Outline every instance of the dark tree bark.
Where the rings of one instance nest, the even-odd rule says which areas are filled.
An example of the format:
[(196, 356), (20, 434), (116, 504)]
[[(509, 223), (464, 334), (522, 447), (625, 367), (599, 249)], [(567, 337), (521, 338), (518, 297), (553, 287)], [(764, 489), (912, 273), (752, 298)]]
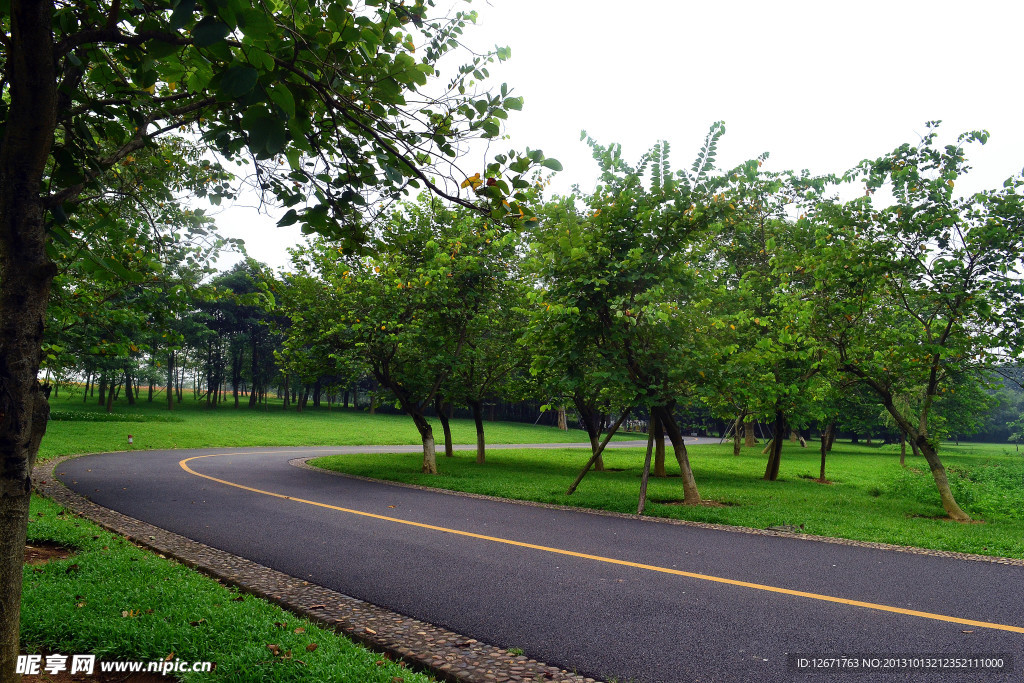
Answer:
[(57, 82), (52, 31), (53, 3), (45, 1), (11, 0), (9, 34), (4, 48), (9, 89), (7, 122), (0, 145), (0, 456), (2, 463), (0, 482), (0, 681), (16, 680), (15, 668), (19, 647), (20, 606), (24, 552), (31, 487), (31, 473), (50, 411), (45, 394), (37, 381), (47, 304), (56, 269), (46, 254), (45, 208), (40, 194), (56, 126)]
[(175, 367), (175, 353), (172, 349), (168, 354), (167, 383), (167, 410), (173, 410), (174, 403)]
[(448, 416), (445, 411), (445, 406), (441, 397), (437, 395), (434, 400), (435, 411), (442, 426), (445, 442), (445, 457), (453, 457), (453, 446), (450, 425)]
[(743, 416), (741, 415), (736, 418), (733, 427), (733, 455), (738, 456), (741, 454), (742, 440), (741, 434), (743, 421), (742, 420)]
[(480, 401), (469, 401), (473, 415), (476, 429), (477, 441), (477, 451), (476, 462), (479, 464), (484, 464), (486, 455), (482, 409), (482, 405)]
[(645, 508), (647, 495), (648, 481), (650, 472), (653, 448), (655, 439), (654, 418), (652, 414), (649, 429), (649, 435), (641, 481), (637, 512), (638, 515), (642, 515)]
[(830, 449), (835, 429), (835, 419), (828, 422), (821, 434), (820, 451), (821, 460), (820, 461), (820, 470), (819, 481), (823, 483), (826, 481), (825, 473), (826, 463), (826, 455)]
[(587, 432), (592, 449), (592, 453), (598, 454), (594, 467), (595, 471), (604, 471), (604, 466), (603, 459), (598, 450), (600, 441), (602, 418), (601, 414), (589, 404), (581, 394), (577, 392), (574, 396), (574, 404)]
[(665, 431), (664, 426), (659, 418), (655, 414), (651, 414), (651, 422), (654, 428), (653, 434), (654, 440), (654, 476), (658, 478), (667, 478), (665, 462), (666, 451), (665, 446)]
[(784, 435), (786, 427), (785, 416), (781, 410), (777, 410), (773, 430), (773, 436), (771, 444), (771, 450), (764, 477), (765, 481), (776, 481), (778, 476), (783, 444), (785, 440)]
[(133, 380), (131, 375), (128, 370), (125, 370), (124, 377), (124, 382), (126, 390), (126, 397), (130, 406), (134, 406), (136, 401), (136, 396), (133, 390)]

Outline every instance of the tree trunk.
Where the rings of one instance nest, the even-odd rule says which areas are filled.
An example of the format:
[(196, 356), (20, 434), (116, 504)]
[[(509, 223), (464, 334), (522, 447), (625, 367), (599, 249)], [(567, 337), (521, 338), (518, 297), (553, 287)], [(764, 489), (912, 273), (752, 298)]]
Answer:
[(108, 386), (106, 408), (107, 414), (112, 413), (112, 407), (115, 396), (115, 386), (111, 385), (112, 386)]
[(349, 405), (350, 394), (349, 390), (345, 390), (343, 396), (343, 408), (348, 409)]
[(133, 381), (131, 376), (126, 369), (124, 381), (126, 390), (126, 396), (129, 406), (134, 406), (136, 401), (135, 395), (133, 391)]
[(582, 480), (591, 468), (601, 456), (604, 449), (610, 441), (619, 427), (628, 415), (631, 409), (626, 409), (620, 416), (617, 422), (611, 428), (603, 441), (599, 444), (583, 469), (567, 490), (566, 495), (572, 495)]
[(480, 401), (470, 401), (470, 405), (473, 415), (476, 429), (477, 441), (477, 447), (476, 464), (482, 464), (485, 462), (485, 442), (483, 421), (482, 414), (482, 406)]
[(906, 458), (907, 442), (906, 434), (901, 430), (900, 435), (900, 463), (901, 467), (906, 467), (905, 458)]
[(953, 495), (950, 487), (945, 469), (935, 449), (923, 435), (918, 437), (918, 447), (928, 463), (935, 483), (939, 492), (942, 506), (951, 519), (960, 522), (971, 522), (971, 517), (960, 508)]
[(785, 416), (781, 410), (776, 410), (775, 422), (773, 430), (772, 446), (764, 477), (765, 481), (776, 481), (778, 476), (782, 448), (784, 441), (783, 435), (786, 427)]
[(568, 427), (566, 417), (566, 410), (565, 406), (559, 406), (557, 413), (557, 428), (563, 431), (567, 431)]
[[(971, 517), (959, 507), (953, 495), (950, 487), (945, 469), (934, 447), (930, 442), (923, 428), (919, 430), (912, 425), (894, 406), (891, 395), (886, 395), (876, 388), (876, 392), (883, 400), (883, 405), (894, 419), (898, 427), (908, 435), (915, 450), (923, 455), (928, 463), (944, 509), (951, 519), (960, 522), (971, 522)], [(926, 416), (922, 414), (919, 424), (926, 425)]]
[(757, 443), (755, 432), (755, 427), (756, 423), (752, 420), (745, 421), (745, 447), (754, 447)]
[(105, 405), (106, 401), (106, 395), (108, 382), (107, 378), (106, 373), (103, 373), (100, 378), (99, 383), (99, 396), (97, 401), (97, 405)]
[(733, 455), (738, 457), (741, 453), (741, 448), (742, 446), (741, 441), (742, 419), (742, 415), (737, 417), (733, 427)]
[(645, 507), (649, 475), (651, 466), (652, 454), (655, 439), (654, 418), (652, 414), (648, 430), (649, 435), (641, 481), (637, 512), (637, 515), (642, 515)]
[(661, 420), (656, 414), (651, 414), (651, 421), (654, 427), (654, 476), (658, 478), (666, 478), (667, 474), (665, 464), (666, 449), (665, 448), (665, 430)]
[(594, 467), (595, 470), (600, 471), (604, 470), (603, 458), (600, 454), (599, 448), (601, 429), (601, 418), (600, 414), (585, 402), (581, 395), (577, 394), (574, 397), (574, 403), (586, 430), (591, 444), (592, 452), (598, 454)]
[(688, 456), (683, 437), (675, 420), (670, 406), (661, 406), (653, 409), (673, 445), (675, 457), (679, 465), (684, 492), (684, 504), (691, 505), (699, 504), (701, 500), (688, 458)]
[(445, 442), (445, 457), (453, 457), (453, 449), (451, 432), (449, 419), (444, 410), (444, 405), (440, 396), (435, 396), (434, 407), (443, 430)]
[(167, 410), (173, 410), (174, 400), (175, 357), (176, 356), (173, 350), (168, 353), (167, 384)]
[(0, 637), (0, 681), (16, 681), (15, 667), (19, 650), (20, 605), (25, 542), (31, 489), (31, 473), (49, 414), (47, 398), (37, 379), (48, 299), (56, 270), (46, 253), (45, 211), (40, 195), (42, 178), (50, 153), (56, 125), (57, 97), (52, 28), (53, 2), (27, 2), (12, 0), (8, 12), (8, 34), (4, 47), (8, 92), (4, 94), (7, 113), (0, 150), (0, 463)]
[(412, 417), (417, 428), (420, 434), (423, 447), (423, 457), (422, 472), (429, 474), (437, 474), (437, 468), (435, 446), (431, 425), (423, 415), (418, 413), (412, 413)]
[(831, 420), (827, 424), (821, 435), (820, 450), (821, 459), (819, 481), (825, 483), (825, 478), (826, 456), (830, 448), (833, 433), (835, 429), (835, 420)]

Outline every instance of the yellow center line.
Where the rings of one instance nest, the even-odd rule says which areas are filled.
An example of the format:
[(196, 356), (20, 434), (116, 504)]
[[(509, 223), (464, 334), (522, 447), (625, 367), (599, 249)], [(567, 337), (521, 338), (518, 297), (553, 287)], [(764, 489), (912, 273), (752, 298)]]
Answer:
[(980, 621), (868, 602), (784, 588), (617, 559), (485, 535), (361, 511), (295, 497), (247, 486), (196, 472), (187, 465), (190, 461), (204, 458), (237, 455), (284, 453), (288, 451), (269, 452), (256, 452), (216, 454), (197, 456), (181, 460), (178, 464), (188, 473), (229, 486), (260, 494), (369, 518), (476, 539), (610, 564), (623, 566), (734, 586), (846, 605), (975, 627), (994, 629), (1024, 634), (1024, 627)]

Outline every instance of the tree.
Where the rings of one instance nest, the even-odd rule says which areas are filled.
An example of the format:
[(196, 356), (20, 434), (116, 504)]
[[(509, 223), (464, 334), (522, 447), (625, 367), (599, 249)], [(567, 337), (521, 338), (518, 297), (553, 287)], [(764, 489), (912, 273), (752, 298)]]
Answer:
[(458, 35), (476, 16), (468, 12), (436, 20), (427, 15), (432, 2), (417, 2), (288, 0), (269, 6), (234, 0), (202, 4), (187, 0), (132, 4), (104, 0), (57, 5), (53, 0), (13, 0), (1, 10), (0, 119), (4, 126), (0, 155), (0, 477), (0, 679), (12, 678), (17, 650), (22, 557), (32, 469), (49, 410), (38, 381), (46, 306), (55, 270), (46, 243), (61, 230), (88, 230), (80, 212), (111, 179), (111, 169), (168, 132), (184, 129), (199, 135), (226, 157), (251, 159), (257, 187), (289, 208), (282, 220), (356, 244), (366, 236), (361, 212), (376, 198), (391, 199), (411, 187), (424, 187), (469, 206), (491, 208), (496, 214), (519, 213), (516, 183), (543, 155), (504, 155), (484, 170), (491, 180), (470, 198), (460, 197), (456, 187), (437, 185), (433, 177), (451, 177), (454, 170), (440, 162), (453, 159), (462, 139), (499, 136), (501, 119), (523, 102), (516, 96), (475, 92), (490, 59), (508, 57), (508, 50), (474, 58), (445, 85), (438, 84), (436, 62), (458, 45)]
[[(968, 169), (964, 153), (965, 144), (987, 142), (986, 132), (965, 133), (953, 144), (938, 147), (935, 122), (918, 145), (905, 144), (877, 160), (866, 161), (845, 176), (848, 181), (864, 181), (866, 196), (849, 202), (822, 201), (798, 221), (795, 228), (814, 238), (816, 246), (779, 265), (793, 275), (793, 312), (808, 324), (809, 333), (834, 355), (837, 369), (869, 386), (896, 423), (927, 460), (944, 509), (953, 520), (970, 520), (954, 499), (939, 453), (933, 413), (945, 395), (954, 390), (961, 376), (983, 373), (988, 366), (1006, 365), (1007, 356), (1016, 357), (1021, 347), (1018, 326), (1007, 322), (1018, 320), (1024, 305), (1020, 266), (1024, 250), (1023, 178), (1011, 178), (999, 189), (957, 198), (954, 185)], [(885, 187), (893, 196), (892, 204), (876, 207), (872, 195)], [(898, 395), (919, 389), (922, 399), (899, 404)]]
[(643, 156), (635, 169), (623, 161), (619, 145), (604, 147), (588, 140), (603, 173), (594, 194), (573, 196), (558, 203), (548, 219), (535, 230), (531, 262), (539, 287), (534, 291), (533, 323), (558, 342), (547, 347), (556, 350), (565, 368), (583, 367), (594, 385), (604, 387), (615, 404), (625, 407), (649, 406), (671, 440), (681, 472), (686, 504), (701, 502), (674, 409), (680, 398), (691, 394), (713, 352), (709, 337), (699, 334), (700, 321), (708, 316), (696, 269), (689, 258), (699, 235), (710, 229), (729, 209), (720, 190), (728, 181), (711, 175), (716, 144), (725, 129), (719, 122), (712, 127), (691, 173), (672, 173), (668, 163), (668, 143), (660, 143)]
[(323, 282), (322, 295), (332, 312), (325, 339), (337, 356), (346, 356), (366, 366), (378, 383), (414, 421), (423, 443), (423, 472), (437, 473), (433, 428), (425, 415), (444, 385), (452, 380), (472, 333), (480, 330), (474, 321), (487, 310), (497, 288), (508, 279), (509, 262), (503, 256), (515, 235), (500, 225), (470, 213), (445, 209), (436, 200), (423, 196), (417, 204), (398, 204), (374, 243), (374, 256), (350, 256), (331, 244), (320, 242), (297, 254)]

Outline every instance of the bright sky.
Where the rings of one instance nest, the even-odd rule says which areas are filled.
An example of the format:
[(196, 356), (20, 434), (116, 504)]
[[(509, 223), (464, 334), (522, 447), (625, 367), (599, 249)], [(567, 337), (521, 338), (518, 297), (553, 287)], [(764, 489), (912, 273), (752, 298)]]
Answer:
[[(506, 128), (511, 140), (492, 145), (491, 155), (511, 148), (539, 148), (564, 164), (552, 190), (564, 193), (575, 182), (586, 192), (593, 188), (598, 170), (579, 134), (582, 128), (603, 143), (621, 142), (626, 159), (634, 160), (660, 138), (672, 143), (674, 168), (689, 168), (712, 122), (724, 119), (727, 131), (719, 146), (719, 167), (729, 167), (767, 151), (771, 170), (807, 168), (814, 172), (843, 172), (864, 158), (879, 156), (904, 142), (917, 142), (927, 120), (942, 119), (942, 139), (952, 141), (962, 131), (985, 128), (992, 134), (988, 144), (967, 152), (975, 171), (959, 188), (971, 191), (995, 187), (1024, 168), (1024, 98), (1019, 61), (1024, 3), (1008, 0), (978, 0), (968, 3), (945, 0), (772, 1), (720, 0), (713, 2), (566, 0), (478, 0), (467, 7), (479, 12), (479, 24), (465, 33), (466, 42), (481, 51), (497, 44), (511, 46), (513, 59), (490, 70), (495, 89), (504, 81), (526, 101), (523, 112), (512, 112)], [(285, 248), (301, 240), (297, 231), (274, 228), (274, 220), (235, 207), (217, 219), (223, 233), (245, 239), (251, 255), (278, 268), (288, 263)]]

